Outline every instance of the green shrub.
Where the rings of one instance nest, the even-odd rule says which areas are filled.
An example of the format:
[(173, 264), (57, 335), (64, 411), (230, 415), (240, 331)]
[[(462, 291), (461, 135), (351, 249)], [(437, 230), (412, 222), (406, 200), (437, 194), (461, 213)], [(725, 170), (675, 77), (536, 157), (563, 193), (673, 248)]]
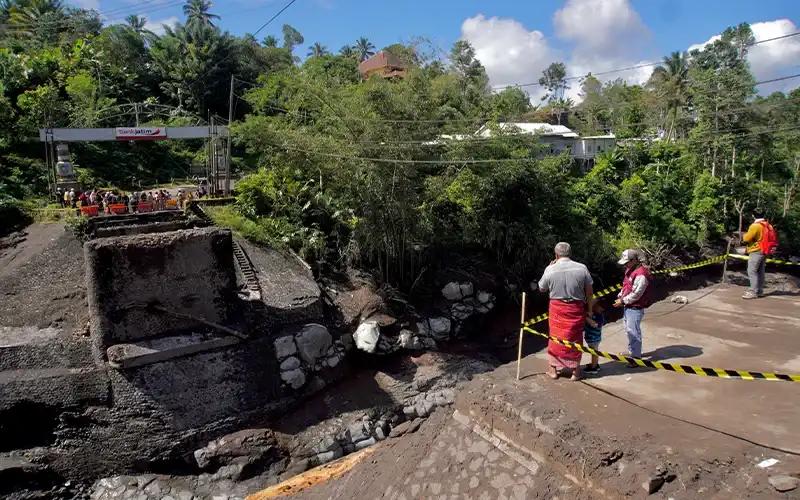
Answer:
[(79, 241), (86, 241), (88, 237), (88, 230), (89, 226), (87, 217), (82, 216), (69, 212), (64, 219), (66, 229), (70, 231)]
[(32, 222), (32, 218), (25, 210), (20, 202), (10, 197), (0, 197), (0, 236), (4, 236), (25, 226)]

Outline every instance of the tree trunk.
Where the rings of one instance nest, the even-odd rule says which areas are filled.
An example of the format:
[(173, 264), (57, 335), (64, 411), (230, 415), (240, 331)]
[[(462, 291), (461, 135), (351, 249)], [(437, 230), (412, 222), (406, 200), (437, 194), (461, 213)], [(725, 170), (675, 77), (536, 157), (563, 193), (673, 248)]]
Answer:
[(743, 217), (744, 209), (747, 203), (747, 200), (733, 200), (733, 204), (735, 209), (738, 214), (739, 218), (738, 227), (738, 233), (739, 241), (743, 240), (742, 239), (743, 231)]

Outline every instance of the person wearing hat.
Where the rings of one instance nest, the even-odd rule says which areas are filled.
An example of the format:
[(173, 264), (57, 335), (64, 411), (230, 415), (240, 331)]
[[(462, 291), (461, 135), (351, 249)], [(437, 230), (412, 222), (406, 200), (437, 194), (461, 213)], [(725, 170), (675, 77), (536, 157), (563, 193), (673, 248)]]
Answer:
[[(648, 268), (642, 262), (641, 255), (638, 250), (628, 249), (623, 252), (617, 264), (625, 266), (625, 272), (622, 287), (613, 307), (623, 307), (623, 321), (628, 340), (628, 351), (626, 355), (636, 358), (641, 358), (642, 352), (642, 336), (641, 323), (645, 309), (651, 304), (651, 289), (652, 277)], [(631, 366), (638, 366), (632, 363)]]

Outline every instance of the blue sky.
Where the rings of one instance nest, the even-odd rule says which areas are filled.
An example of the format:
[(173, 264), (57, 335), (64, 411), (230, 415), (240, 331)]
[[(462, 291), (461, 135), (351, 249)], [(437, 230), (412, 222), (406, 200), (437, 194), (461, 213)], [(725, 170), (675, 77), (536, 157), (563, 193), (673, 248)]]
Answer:
[[(318, 41), (333, 51), (363, 35), (379, 47), (420, 36), (425, 37), (446, 52), (455, 40), (463, 37), (473, 43), (494, 85), (536, 80), (542, 68), (554, 60), (565, 61), (573, 74), (602, 71), (656, 59), (673, 50), (681, 50), (706, 41), (726, 27), (745, 21), (753, 24), (757, 39), (798, 31), (800, 23), (800, 0), (443, 0), (397, 0), (390, 2), (343, 0), (298, 0), (259, 35), (273, 34), (279, 37), (282, 23), (292, 24), (304, 35), (306, 42), (296, 53), (304, 57), (307, 45)], [(216, 0), (211, 10), (222, 17), (219, 25), (236, 35), (254, 31), (289, 0)], [(183, 18), (179, 0), (72, 0), (76, 4), (95, 8), (111, 20), (119, 20), (132, 13), (143, 15), (153, 23), (172, 23)], [(800, 36), (771, 44), (751, 59), (757, 78), (771, 78), (800, 71)], [(647, 75), (633, 72), (619, 76), (639, 81)]]

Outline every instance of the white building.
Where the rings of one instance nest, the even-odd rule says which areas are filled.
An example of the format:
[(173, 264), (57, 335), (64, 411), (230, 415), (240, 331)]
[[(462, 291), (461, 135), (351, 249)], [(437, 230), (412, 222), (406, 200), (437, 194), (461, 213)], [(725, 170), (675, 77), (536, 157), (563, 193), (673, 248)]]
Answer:
[(616, 145), (616, 138), (614, 134), (603, 135), (579, 137), (576, 139), (571, 151), (573, 157), (577, 159), (586, 160), (594, 160), (597, 154), (614, 149)]
[[(598, 154), (613, 149), (616, 145), (616, 138), (613, 134), (582, 137), (564, 125), (554, 125), (546, 123), (528, 122), (499, 122), (496, 127), (503, 132), (535, 135), (539, 138), (540, 142), (548, 147), (547, 154), (559, 154), (567, 150), (574, 159), (592, 163)], [(480, 137), (491, 137), (494, 129), (484, 124), (474, 135)]]

